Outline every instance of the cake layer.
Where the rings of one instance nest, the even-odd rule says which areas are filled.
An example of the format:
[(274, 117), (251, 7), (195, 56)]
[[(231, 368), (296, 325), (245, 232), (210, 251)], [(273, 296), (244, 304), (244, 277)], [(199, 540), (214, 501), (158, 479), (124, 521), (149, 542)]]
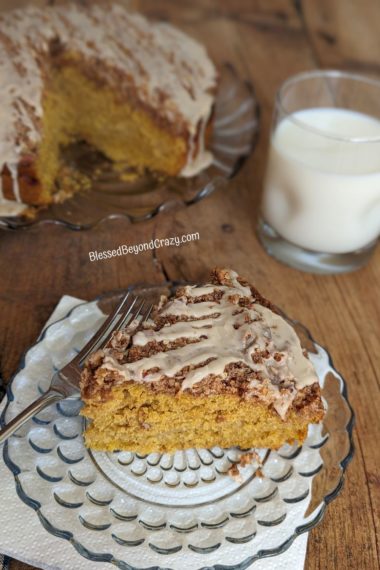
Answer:
[[(3, 208), (10, 201), (34, 204), (49, 202), (55, 189), (51, 178), (58, 170), (58, 157), (47, 143), (53, 141), (54, 148), (73, 139), (83, 138), (96, 146), (113, 160), (128, 162), (131, 166), (146, 167), (169, 174), (192, 175), (210, 163), (211, 155), (205, 150), (205, 133), (212, 113), (217, 77), (216, 71), (203, 46), (169, 24), (149, 22), (140, 15), (129, 13), (122, 5), (112, 2), (85, 6), (71, 3), (66, 6), (30, 7), (11, 11), (0, 17), (0, 90), (2, 101), (0, 128), (0, 183)], [(27, 177), (20, 166), (26, 161), (34, 167)], [(54, 100), (54, 113), (50, 112)]]
[[(174, 397), (164, 392), (156, 392), (141, 384), (129, 383), (128, 386), (118, 386), (112, 392), (112, 398), (107, 399), (101, 406), (88, 404), (83, 412), (91, 422), (85, 434), (86, 445), (92, 449), (105, 451), (126, 450), (147, 454), (154, 452), (173, 452), (179, 449), (197, 448), (228, 447), (239, 445), (242, 449), (255, 448), (265, 448), (278, 449), (284, 442), (303, 441), (307, 433), (307, 427), (310, 422), (319, 420), (318, 409), (314, 414), (299, 412), (296, 408), (290, 411), (285, 421), (271, 408), (262, 403), (256, 403), (233, 394), (193, 395), (185, 392), (178, 394)], [(313, 398), (317, 398), (316, 394), (308, 393)]]
[(109, 346), (91, 357), (83, 373), (81, 387), (84, 406), (83, 415), (92, 421), (85, 435), (87, 445), (96, 449), (129, 449), (146, 453), (153, 451), (170, 451), (199, 446), (278, 447), (287, 441), (304, 440), (308, 423), (319, 422), (324, 414), (317, 375), (311, 363), (305, 355), (294, 330), (259, 293), (231, 270), (219, 270), (214, 273), (212, 282), (204, 286), (186, 286), (177, 290), (173, 299), (163, 299), (150, 320), (139, 331), (127, 330), (116, 333)]

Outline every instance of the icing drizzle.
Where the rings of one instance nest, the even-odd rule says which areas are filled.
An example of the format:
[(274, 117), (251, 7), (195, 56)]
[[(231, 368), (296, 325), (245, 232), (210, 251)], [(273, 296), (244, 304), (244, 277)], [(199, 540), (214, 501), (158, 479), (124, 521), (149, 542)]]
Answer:
[[(174, 317), (186, 319), (167, 324), (155, 331), (153, 321), (148, 323), (145, 328), (131, 337), (132, 346), (143, 346), (152, 341), (168, 343), (180, 338), (185, 338), (192, 341), (184, 346), (169, 349), (133, 362), (121, 364), (113, 357), (112, 352), (106, 353), (102, 367), (115, 371), (126, 380), (133, 380), (137, 382), (154, 382), (166, 377), (181, 376), (181, 371), (188, 366), (192, 367), (189, 372), (183, 374), (182, 391), (190, 389), (210, 375), (227, 378), (226, 366), (235, 363), (242, 363), (255, 373), (250, 381), (247, 394), (267, 393), (266, 398), (283, 418), (298, 391), (318, 381), (313, 365), (304, 355), (299, 339), (294, 330), (283, 318), (266, 307), (254, 302), (250, 289), (240, 284), (234, 271), (229, 271), (232, 286), (208, 284), (202, 287), (186, 286), (184, 296), (169, 300), (159, 312), (160, 317)], [(220, 299), (211, 301), (198, 301), (197, 297), (212, 294), (219, 291)], [(239, 305), (240, 300), (248, 301), (249, 306)]]

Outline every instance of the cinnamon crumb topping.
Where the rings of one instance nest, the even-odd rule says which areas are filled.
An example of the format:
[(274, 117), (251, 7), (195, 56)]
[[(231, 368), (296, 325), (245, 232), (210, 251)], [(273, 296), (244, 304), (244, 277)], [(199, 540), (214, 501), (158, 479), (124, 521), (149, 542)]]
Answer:
[[(143, 382), (149, 390), (175, 395), (185, 392), (197, 397), (223, 394), (263, 403), (274, 413), (278, 413), (284, 419), (289, 411), (293, 410), (305, 418), (323, 416), (323, 411), (318, 380), (310, 362), (304, 356), (295, 333), (285, 321), (269, 308), (270, 304), (250, 286), (248, 296), (246, 282), (231, 271), (217, 269), (213, 274), (212, 284), (198, 287), (188, 286), (180, 288), (172, 299), (161, 300), (150, 321), (138, 333), (119, 332), (114, 335), (108, 348), (91, 356), (82, 377), (82, 394), (85, 400), (93, 398), (108, 399), (114, 385), (132, 381)], [(304, 378), (294, 375), (293, 371), (308, 376)], [(218, 416), (217, 421), (223, 423), (223, 416)], [(288, 351), (295, 351), (290, 360)]]

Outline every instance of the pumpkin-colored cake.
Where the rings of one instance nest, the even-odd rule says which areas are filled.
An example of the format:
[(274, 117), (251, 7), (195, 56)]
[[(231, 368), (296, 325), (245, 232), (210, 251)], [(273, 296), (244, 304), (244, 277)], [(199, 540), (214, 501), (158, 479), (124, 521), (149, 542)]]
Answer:
[(49, 204), (62, 188), (59, 177), (62, 169), (61, 149), (75, 141), (85, 141), (107, 156), (112, 162), (127, 164), (139, 171), (146, 169), (170, 175), (191, 176), (211, 163), (212, 157), (205, 147), (210, 128), (217, 80), (216, 70), (202, 45), (167, 23), (150, 23), (143, 17), (114, 2), (83, 5), (72, 2), (66, 5), (25, 8), (11, 11), (0, 16), (0, 89), (1, 105), (0, 136), (0, 213), (17, 214), (27, 205)]
[(142, 328), (134, 333), (130, 330), (117, 332), (107, 348), (92, 355), (82, 374), (81, 390), (84, 407), (81, 413), (91, 421), (85, 433), (85, 445), (96, 450), (129, 450), (142, 453), (166, 452), (195, 447), (208, 448), (213, 446), (251, 448), (278, 448), (286, 442), (303, 441), (307, 434), (308, 424), (320, 422), (324, 414), (318, 379), (312, 364), (305, 355), (295, 331), (257, 291), (231, 270), (215, 270), (211, 283), (201, 286), (186, 286), (177, 290), (173, 298), (161, 300), (152, 317)]

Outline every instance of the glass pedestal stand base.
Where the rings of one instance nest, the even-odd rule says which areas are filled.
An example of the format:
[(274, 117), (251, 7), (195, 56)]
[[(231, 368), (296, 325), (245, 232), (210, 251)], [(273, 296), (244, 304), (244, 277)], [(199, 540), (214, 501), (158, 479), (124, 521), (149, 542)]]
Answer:
[(261, 243), (267, 253), (279, 261), (289, 266), (302, 271), (318, 274), (333, 274), (349, 272), (359, 269), (368, 262), (377, 244), (377, 239), (364, 248), (353, 252), (340, 254), (326, 253), (321, 253), (308, 250), (289, 242), (283, 238), (267, 223), (261, 218), (259, 218), (257, 230), (258, 236)]

